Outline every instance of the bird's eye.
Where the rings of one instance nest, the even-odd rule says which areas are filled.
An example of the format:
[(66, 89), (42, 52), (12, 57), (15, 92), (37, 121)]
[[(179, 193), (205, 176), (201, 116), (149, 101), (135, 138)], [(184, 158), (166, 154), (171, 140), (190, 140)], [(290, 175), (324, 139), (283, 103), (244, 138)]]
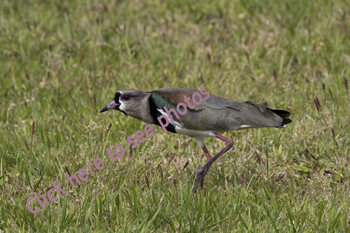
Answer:
[(123, 95), (123, 100), (128, 101), (130, 98), (130, 96), (126, 95), (124, 97)]

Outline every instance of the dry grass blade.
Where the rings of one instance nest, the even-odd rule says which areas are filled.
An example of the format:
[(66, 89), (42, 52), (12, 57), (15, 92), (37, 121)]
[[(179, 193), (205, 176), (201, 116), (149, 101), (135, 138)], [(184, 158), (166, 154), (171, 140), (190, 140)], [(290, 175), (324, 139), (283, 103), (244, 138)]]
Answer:
[(331, 90), (332, 89), (329, 89), (329, 93), (330, 93), (332, 99), (334, 99), (333, 94)]
[(320, 111), (320, 103), (317, 97), (315, 97), (314, 100), (315, 105), (318, 112)]
[(34, 135), (35, 123), (33, 120), (32, 127), (32, 139)]
[(148, 189), (150, 189), (149, 182), (147, 175), (145, 175), (145, 178)]
[(261, 165), (261, 161), (258, 151), (255, 151), (257, 159), (258, 164)]
[(347, 78), (344, 78), (344, 84), (347, 92), (348, 94), (348, 83)]
[(176, 153), (174, 153), (172, 154), (167, 166), (169, 166), (171, 163)]
[(331, 127), (331, 130), (334, 140), (336, 136), (334, 131), (333, 127)]

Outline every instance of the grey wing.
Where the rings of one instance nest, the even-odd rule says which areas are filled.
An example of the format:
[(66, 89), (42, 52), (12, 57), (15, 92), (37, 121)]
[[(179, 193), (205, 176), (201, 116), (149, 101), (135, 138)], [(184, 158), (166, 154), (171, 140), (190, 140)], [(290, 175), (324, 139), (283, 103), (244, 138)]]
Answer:
[(200, 105), (196, 107), (196, 110), (202, 110), (202, 114), (198, 114), (206, 116), (201, 118), (205, 124), (206, 123), (210, 122), (208, 127), (214, 128), (218, 131), (227, 131), (247, 128), (270, 127), (283, 127), (284, 118), (275, 113), (272, 109), (268, 108), (267, 103), (265, 102), (261, 104), (256, 104), (252, 102), (240, 102), (227, 100), (213, 95), (211, 95), (209, 99), (205, 101)]

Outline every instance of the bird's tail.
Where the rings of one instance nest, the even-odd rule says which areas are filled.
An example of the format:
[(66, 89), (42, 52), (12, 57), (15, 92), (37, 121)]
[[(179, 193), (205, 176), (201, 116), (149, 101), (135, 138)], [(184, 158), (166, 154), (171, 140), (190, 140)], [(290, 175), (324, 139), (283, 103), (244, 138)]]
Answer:
[(252, 102), (248, 101), (245, 102), (245, 106), (247, 109), (248, 115), (245, 115), (246, 122), (242, 122), (245, 124), (243, 125), (249, 125), (253, 127), (270, 127), (283, 128), (288, 124), (292, 122), (292, 120), (288, 118), (291, 114), (287, 111), (283, 110), (277, 110), (269, 108), (266, 102), (260, 104), (256, 104)]
[(291, 114), (287, 111), (283, 110), (278, 110), (270, 109), (271, 111), (279, 116), (283, 119), (283, 121), (280, 126), (276, 126), (276, 128), (283, 128), (288, 124), (292, 122), (292, 120), (288, 118), (290, 115)]

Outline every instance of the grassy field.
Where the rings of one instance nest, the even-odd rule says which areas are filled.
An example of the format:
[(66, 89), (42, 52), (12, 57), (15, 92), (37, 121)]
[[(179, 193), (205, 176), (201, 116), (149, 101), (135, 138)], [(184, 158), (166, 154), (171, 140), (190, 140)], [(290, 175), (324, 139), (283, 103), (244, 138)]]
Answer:
[[(259, 0), (179, 1), (163, 0), (98, 1), (2, 0), (0, 6), (0, 232), (289, 232), (350, 232), (350, 156), (349, 149), (350, 113), (349, 89), (350, 75), (350, 2), (346, 0), (303, 1)], [(165, 133), (160, 127), (156, 127), (154, 136), (138, 146), (131, 154), (127, 137), (144, 128), (146, 124), (116, 111), (99, 114), (99, 110), (113, 100), (114, 93), (119, 90), (133, 88), (149, 91), (162, 87), (205, 88), (209, 93), (233, 100), (261, 102), (266, 100), (272, 108), (290, 110), (293, 123), (283, 130), (273, 128), (246, 130), (223, 134), (234, 141), (234, 147), (212, 166), (206, 177), (204, 190), (191, 196), (197, 170), (206, 160), (200, 147), (189, 137)], [(59, 183), (68, 192), (35, 215), (26, 206), (27, 199), (40, 191), (47, 193), (52, 187), (51, 182)], [(104, 170), (92, 169), (96, 174), (73, 189), (64, 173), (75, 174), (97, 158), (103, 158)], [(106, 153), (106, 147), (113, 148), (118, 143), (126, 148), (126, 155), (113, 163)], [(210, 153), (214, 154), (224, 147), (224, 142), (208, 138), (207, 145)], [(41, 207), (35, 199), (30, 203), (33, 209)]]

